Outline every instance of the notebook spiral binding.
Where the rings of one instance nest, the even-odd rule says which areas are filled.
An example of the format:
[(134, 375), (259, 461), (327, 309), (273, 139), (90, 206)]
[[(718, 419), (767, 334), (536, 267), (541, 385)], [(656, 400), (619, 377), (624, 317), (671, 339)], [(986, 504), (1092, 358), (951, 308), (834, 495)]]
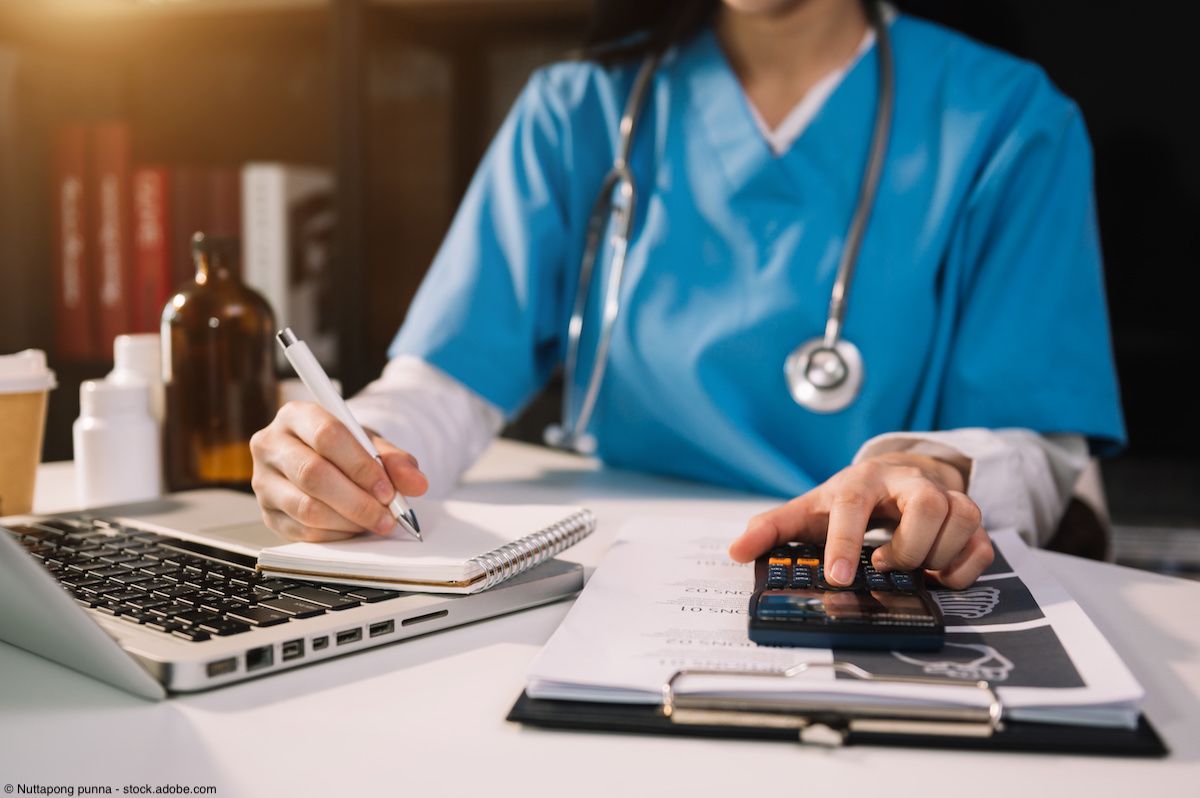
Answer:
[(548, 527), (474, 558), (470, 561), (478, 566), (485, 573), (481, 590), (486, 590), (553, 557), (553, 556), (589, 536), (595, 528), (595, 516), (590, 510), (583, 509)]

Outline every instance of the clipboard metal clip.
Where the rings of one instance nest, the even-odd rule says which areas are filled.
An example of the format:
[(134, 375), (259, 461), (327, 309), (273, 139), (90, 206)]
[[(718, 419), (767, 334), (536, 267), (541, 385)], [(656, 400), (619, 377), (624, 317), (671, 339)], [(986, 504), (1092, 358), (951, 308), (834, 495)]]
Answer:
[[(987, 682), (911, 676), (878, 676), (852, 663), (834, 662), (803, 662), (782, 670), (683, 669), (675, 671), (662, 687), (661, 714), (676, 724), (720, 727), (787, 728), (796, 730), (798, 742), (829, 747), (844, 746), (850, 734), (919, 735), (987, 738), (1002, 728), (1003, 705), (997, 693)], [(788, 679), (802, 673), (824, 668), (857, 679), (876, 683), (975, 688), (984, 693), (981, 705), (955, 706), (902, 706), (882, 701), (873, 703), (863, 700), (844, 701), (801, 696), (733, 697), (680, 695), (675, 687), (681, 679), (698, 676), (747, 676)], [(820, 685), (812, 685), (816, 693)]]

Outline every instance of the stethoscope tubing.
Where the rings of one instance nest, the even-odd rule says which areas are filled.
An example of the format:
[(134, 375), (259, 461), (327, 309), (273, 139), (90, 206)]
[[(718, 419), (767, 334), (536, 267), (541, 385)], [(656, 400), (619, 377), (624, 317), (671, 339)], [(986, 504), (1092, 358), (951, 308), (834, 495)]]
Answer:
[[(575, 298), (569, 323), (564, 368), (563, 422), (547, 429), (546, 441), (556, 447), (583, 451), (595, 447), (587, 432), (604, 378), (612, 336), (620, 308), (620, 290), (637, 203), (637, 187), (629, 164), (633, 140), (649, 87), (661, 57), (653, 53), (643, 61), (626, 102), (619, 125), (619, 144), (612, 168), (606, 176), (589, 217)], [(795, 400), (817, 412), (836, 412), (853, 401), (862, 379), (862, 362), (856, 348), (841, 337), (852, 281), (884, 166), (894, 107), (894, 67), (890, 37), (877, 3), (869, 2), (866, 10), (876, 34), (879, 82), (876, 115), (867, 161), (859, 191), (859, 196), (836, 272), (823, 336), (803, 343), (789, 358), (785, 368), (790, 382), (795, 371), (803, 385), (789, 385)], [(601, 326), (590, 373), (581, 401), (575, 383), (581, 338), (595, 264), (605, 231), (611, 229), (612, 259), (601, 311)], [(827, 391), (808, 378), (808, 365), (817, 350), (834, 355), (849, 374), (853, 388), (841, 379)], [(791, 367), (795, 359), (803, 362), (799, 368)]]

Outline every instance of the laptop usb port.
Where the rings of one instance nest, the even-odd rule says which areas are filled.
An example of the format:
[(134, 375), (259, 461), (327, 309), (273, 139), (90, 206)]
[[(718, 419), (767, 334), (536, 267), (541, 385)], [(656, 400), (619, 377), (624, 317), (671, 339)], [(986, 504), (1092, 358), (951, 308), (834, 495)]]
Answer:
[(273, 663), (273, 647), (269, 645), (248, 650), (246, 653), (246, 667), (248, 672), (271, 666)]
[(312, 639), (312, 647), (313, 651), (318, 651), (327, 648), (329, 643), (328, 636), (323, 635)]
[(281, 657), (282, 661), (288, 661), (304, 656), (304, 641), (300, 639), (284, 642), (281, 646)]
[(344, 645), (360, 641), (362, 638), (362, 630), (361, 627), (338, 632), (336, 636), (336, 642), (338, 646)]
[(206, 665), (206, 675), (210, 678), (226, 675), (236, 671), (237, 663), (236, 657), (231, 657), (221, 660), (211, 662)]
[(389, 620), (375, 623), (369, 626), (369, 637), (375, 637), (393, 633), (395, 628), (394, 620)]

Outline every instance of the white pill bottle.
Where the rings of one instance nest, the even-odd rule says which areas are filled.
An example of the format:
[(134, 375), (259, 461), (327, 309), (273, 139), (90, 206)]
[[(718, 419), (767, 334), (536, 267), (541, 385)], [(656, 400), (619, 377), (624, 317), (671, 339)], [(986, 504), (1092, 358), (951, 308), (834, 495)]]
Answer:
[(159, 426), (150, 411), (150, 389), (143, 383), (122, 384), (98, 380), (84, 381), (80, 388), (81, 412), (73, 427), (74, 454), (78, 495), (81, 507), (93, 507), (146, 500), (160, 496), (162, 491)]

